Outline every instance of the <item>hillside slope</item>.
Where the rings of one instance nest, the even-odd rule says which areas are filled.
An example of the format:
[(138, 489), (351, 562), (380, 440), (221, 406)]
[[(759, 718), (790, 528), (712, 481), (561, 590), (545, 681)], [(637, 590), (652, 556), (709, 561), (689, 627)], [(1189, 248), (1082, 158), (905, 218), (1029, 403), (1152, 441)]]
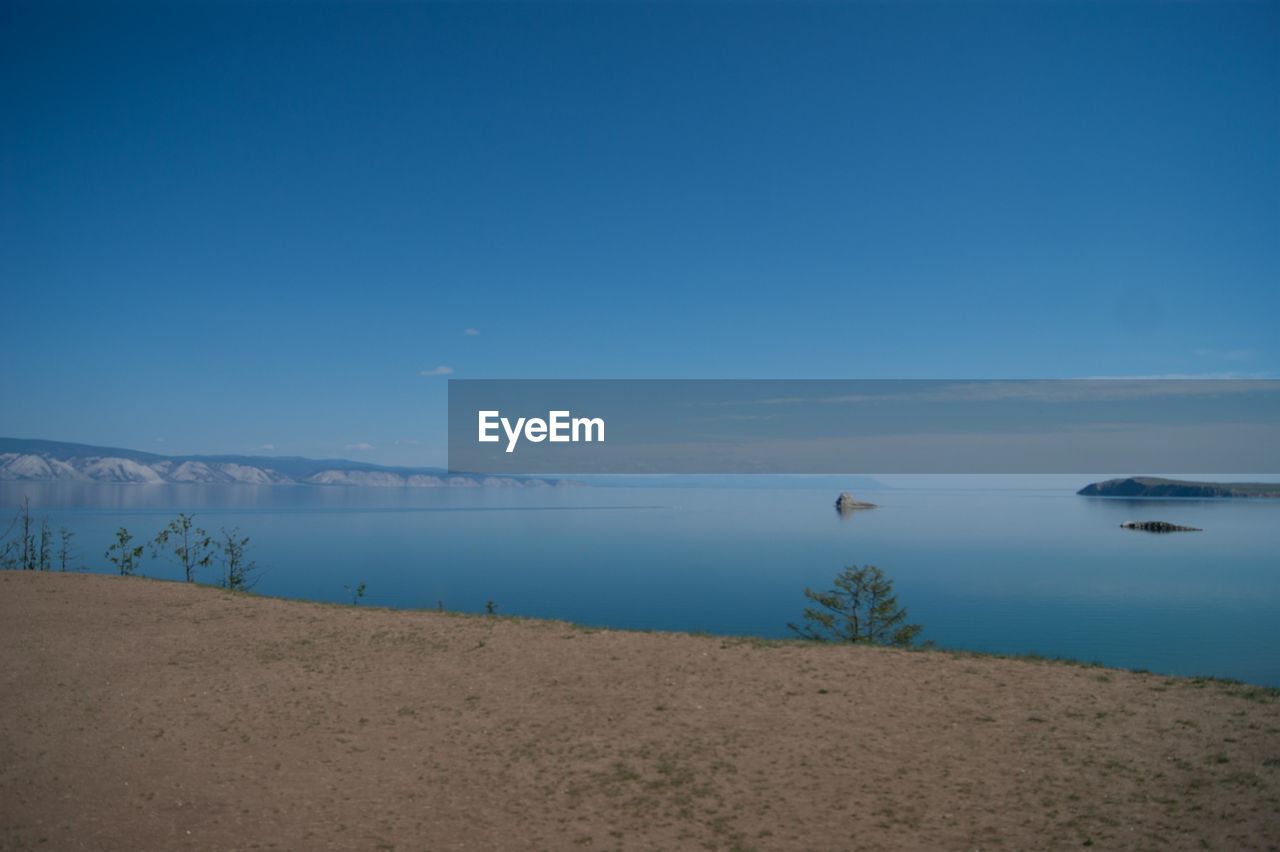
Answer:
[(593, 630), (552, 622), (331, 606), (233, 595), (211, 588), (119, 577), (0, 572), (0, 847), (104, 850), (270, 848), (349, 849), (1003, 849), (1273, 848), (1280, 844), (1280, 706), (1272, 690), (1066, 665), (926, 652)]

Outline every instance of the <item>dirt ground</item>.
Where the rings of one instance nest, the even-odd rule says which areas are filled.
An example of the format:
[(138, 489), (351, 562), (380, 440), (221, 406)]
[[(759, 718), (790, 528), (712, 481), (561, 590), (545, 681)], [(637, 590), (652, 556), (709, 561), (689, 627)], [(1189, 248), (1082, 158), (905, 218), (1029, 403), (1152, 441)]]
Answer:
[(230, 594), (209, 588), (131, 578), (4, 572), (0, 576), (0, 848), (113, 850), (248, 849), (814, 849), (1263, 849), (1280, 847), (1280, 701), (1273, 690), (1069, 665), (951, 654), (593, 630), (552, 622), (330, 606)]

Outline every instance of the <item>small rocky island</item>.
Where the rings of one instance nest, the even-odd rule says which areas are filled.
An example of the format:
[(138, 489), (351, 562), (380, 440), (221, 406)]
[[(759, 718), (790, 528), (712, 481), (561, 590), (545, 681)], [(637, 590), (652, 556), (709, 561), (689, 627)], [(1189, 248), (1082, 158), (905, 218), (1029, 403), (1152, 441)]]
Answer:
[(1078, 495), (1089, 496), (1143, 498), (1280, 498), (1280, 483), (1233, 483), (1174, 480), (1155, 477), (1137, 476), (1089, 484), (1078, 491)]
[(1158, 533), (1162, 533), (1188, 531), (1203, 531), (1199, 528), (1179, 525), (1163, 521), (1129, 521), (1121, 524), (1122, 528)]
[(860, 510), (872, 509), (877, 507), (876, 504), (859, 501), (854, 498), (849, 492), (842, 492), (835, 502), (835, 507), (840, 514), (845, 514)]

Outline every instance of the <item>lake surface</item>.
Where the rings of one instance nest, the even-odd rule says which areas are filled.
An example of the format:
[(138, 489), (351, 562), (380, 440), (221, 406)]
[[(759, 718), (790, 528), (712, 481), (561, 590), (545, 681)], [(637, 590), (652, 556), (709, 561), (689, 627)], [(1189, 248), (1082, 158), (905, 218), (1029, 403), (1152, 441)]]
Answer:
[[(481, 611), (493, 599), (503, 614), (565, 619), (589, 625), (782, 637), (802, 612), (804, 587), (826, 588), (845, 564), (876, 564), (890, 576), (912, 620), (925, 626), (922, 637), (948, 648), (1058, 656), (1182, 675), (1212, 675), (1280, 686), (1280, 501), (1126, 501), (1078, 497), (1069, 489), (990, 489), (906, 488), (856, 492), (882, 507), (842, 519), (831, 506), (838, 489), (587, 487), (534, 489), (392, 489), (0, 483), (0, 505), (11, 511), (28, 495), (35, 513), (76, 532), (77, 565), (105, 572), (103, 553), (121, 525), (141, 539), (151, 537), (178, 511), (194, 512), (204, 528), (236, 527), (251, 538), (251, 555), (263, 570), (257, 592), (312, 600), (349, 601), (352, 587), (366, 583), (365, 605)], [(1159, 535), (1119, 529), (1121, 521), (1157, 519), (1204, 528), (1203, 532)], [(179, 579), (176, 563), (146, 557), (142, 574)]]

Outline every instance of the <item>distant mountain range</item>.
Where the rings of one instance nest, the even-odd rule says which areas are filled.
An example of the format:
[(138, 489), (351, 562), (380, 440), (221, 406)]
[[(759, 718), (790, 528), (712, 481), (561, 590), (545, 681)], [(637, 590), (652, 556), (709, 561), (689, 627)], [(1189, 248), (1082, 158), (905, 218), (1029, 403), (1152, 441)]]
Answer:
[(1280, 498), (1280, 483), (1229, 483), (1177, 480), (1140, 476), (1093, 483), (1081, 489), (1078, 494), (1088, 496), (1159, 498)]
[(132, 450), (34, 439), (0, 438), (0, 481), (68, 481), (118, 483), (176, 483), (393, 487), (543, 487), (570, 483), (544, 478), (508, 477), (451, 474), (442, 468), (390, 467), (339, 459), (319, 460), (296, 457), (238, 456), (171, 456)]

